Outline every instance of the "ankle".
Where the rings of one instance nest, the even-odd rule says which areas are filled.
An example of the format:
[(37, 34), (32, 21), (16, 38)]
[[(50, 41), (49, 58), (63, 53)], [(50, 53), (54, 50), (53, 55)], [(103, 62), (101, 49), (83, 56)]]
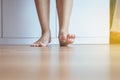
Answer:
[(59, 33), (68, 33), (69, 29), (67, 28), (63, 28), (65, 27), (59, 29)]
[(65, 30), (61, 30), (60, 32), (59, 30), (59, 34), (65, 34), (69, 32)]
[(51, 33), (49, 32), (45, 32), (44, 34), (43, 32), (40, 38), (41, 39), (45, 40), (43, 41), (48, 41), (50, 44), (51, 40)]
[(44, 31), (46, 32), (42, 32), (42, 35), (50, 35), (52, 33), (49, 31)]

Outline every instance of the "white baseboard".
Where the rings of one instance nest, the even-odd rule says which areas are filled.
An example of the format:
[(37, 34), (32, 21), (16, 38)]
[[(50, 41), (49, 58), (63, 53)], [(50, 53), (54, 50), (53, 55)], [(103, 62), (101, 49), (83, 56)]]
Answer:
[[(76, 44), (109, 44), (109, 37), (91, 37), (93, 38), (89, 37), (79, 37), (81, 38), (76, 38), (75, 42), (73, 43)], [(20, 45), (28, 45), (32, 43), (38, 39), (39, 38), (0, 38), (0, 44), (4, 44), (2, 45), (6, 44), (4, 45), (8, 44), (13, 45), (11, 44)], [(59, 43), (57, 38), (53, 38), (51, 44), (58, 44)]]

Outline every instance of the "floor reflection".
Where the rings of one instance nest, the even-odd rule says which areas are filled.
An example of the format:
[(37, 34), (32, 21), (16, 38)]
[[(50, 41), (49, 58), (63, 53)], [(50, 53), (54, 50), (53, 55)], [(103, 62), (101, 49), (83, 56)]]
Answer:
[(59, 52), (58, 50), (59, 54), (59, 61), (58, 74), (58, 80), (71, 80), (71, 78), (70, 71), (71, 73), (70, 66), (70, 57), (72, 53), (73, 49), (74, 48), (67, 47), (65, 48), (59, 48)]
[(47, 48), (34, 48), (23, 46), (19, 47), (17, 46), (1, 47), (0, 45), (0, 80), (118, 80), (120, 79), (119, 74), (120, 76), (120, 45), (72, 45), (68, 47), (60, 47), (56, 45), (54, 45)]
[(120, 45), (110, 45), (110, 55), (111, 69), (111, 80), (120, 80)]
[[(76, 62), (77, 67), (75, 66), (77, 68), (73, 68), (77, 70), (74, 70), (78, 72), (78, 75), (80, 75), (79, 79), (86, 80), (90, 80), (88, 79), (95, 80), (109, 80), (109, 68), (110, 70), (109, 66), (110, 68), (109, 63), (110, 63), (109, 60), (109, 46), (107, 45), (88, 45), (84, 46), (81, 46), (81, 48), (80, 52), (79, 52), (75, 54), (79, 56), (75, 56), (73, 60), (75, 61), (73, 62)], [(74, 59), (77, 58), (79, 59)]]
[[(50, 53), (41, 53), (41, 54), (40, 58), (41, 56), (40, 61), (41, 61), (40, 66), (40, 72), (39, 77), (40, 75), (40, 80), (51, 80), (50, 66)], [(41, 52), (44, 52), (44, 49), (41, 49)], [(48, 49), (49, 51), (51, 50), (49, 49)]]
[(59, 74), (57, 80), (91, 80), (89, 79), (94, 80), (110, 80), (110, 62), (109, 49), (109, 45), (80, 45), (82, 46), (78, 45), (80, 46), (71, 47), (73, 46), (69, 47), (64, 48), (64, 47), (56, 49), (56, 47), (55, 47), (52, 49), (56, 51), (54, 52), (57, 52), (59, 59), (57, 63), (59, 67), (58, 68), (57, 73)]

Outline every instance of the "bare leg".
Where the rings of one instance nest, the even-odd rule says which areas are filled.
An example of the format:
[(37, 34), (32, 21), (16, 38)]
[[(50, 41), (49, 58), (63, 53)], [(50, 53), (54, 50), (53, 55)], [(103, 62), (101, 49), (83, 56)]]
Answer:
[(51, 39), (51, 37), (49, 25), (49, 12), (50, 8), (49, 10), (50, 6), (50, 0), (35, 0), (36, 7), (39, 19), (41, 26), (42, 31), (42, 35), (39, 40), (32, 44), (31, 46), (34, 47), (41, 47), (49, 45), (47, 44), (50, 43)]
[(70, 18), (72, 9), (73, 0), (56, 0), (58, 14), (59, 20), (59, 41), (61, 46), (67, 46), (69, 44), (73, 43), (75, 38), (75, 35), (73, 34), (68, 34)]

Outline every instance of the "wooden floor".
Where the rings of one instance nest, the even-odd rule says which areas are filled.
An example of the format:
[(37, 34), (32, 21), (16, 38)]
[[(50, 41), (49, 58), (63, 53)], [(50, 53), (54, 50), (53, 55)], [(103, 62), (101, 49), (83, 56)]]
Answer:
[(120, 80), (120, 45), (72, 45), (68, 47), (60, 47), (57, 45), (52, 45), (46, 48), (41, 48), (39, 47), (35, 48), (27, 46), (0, 46), (0, 80)]

